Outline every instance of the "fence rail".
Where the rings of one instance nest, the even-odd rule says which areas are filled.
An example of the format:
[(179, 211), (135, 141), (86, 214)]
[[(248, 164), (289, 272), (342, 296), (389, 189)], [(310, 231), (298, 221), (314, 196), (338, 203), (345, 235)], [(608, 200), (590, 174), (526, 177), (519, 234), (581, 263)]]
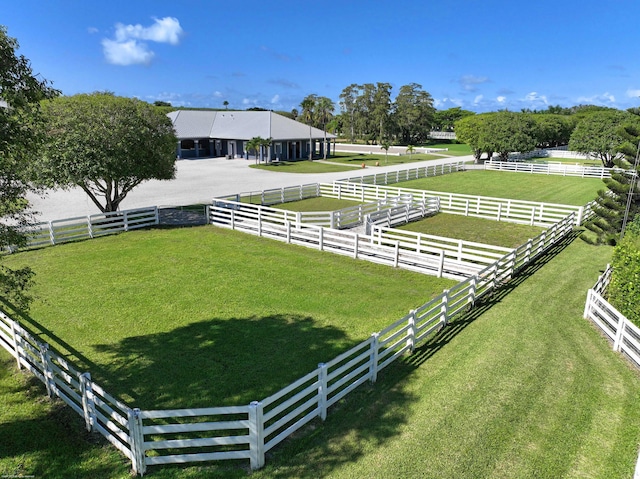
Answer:
[(618, 170), (615, 168), (606, 168), (602, 167), (574, 165), (562, 163), (549, 163), (545, 164), (537, 163), (491, 161), (484, 163), (484, 169), (489, 170), (519, 172), (523, 172), (537, 174), (572, 176), (586, 178), (610, 178), (612, 172)]
[(424, 201), (428, 198), (439, 198), (440, 211), (445, 213), (476, 217), (543, 227), (548, 227), (556, 223), (572, 213), (576, 213), (575, 220), (578, 226), (590, 213), (590, 206), (577, 206), (478, 196), (423, 190), (364, 184), (337, 181), (331, 184), (320, 184), (320, 196), (359, 201), (373, 201), (390, 196), (404, 196), (411, 197), (413, 201)]
[(94, 214), (87, 216), (70, 218), (38, 223), (28, 230), (28, 247), (37, 247), (49, 245), (54, 245), (66, 242), (97, 237), (156, 225), (159, 224), (158, 207), (148, 207), (115, 212)]

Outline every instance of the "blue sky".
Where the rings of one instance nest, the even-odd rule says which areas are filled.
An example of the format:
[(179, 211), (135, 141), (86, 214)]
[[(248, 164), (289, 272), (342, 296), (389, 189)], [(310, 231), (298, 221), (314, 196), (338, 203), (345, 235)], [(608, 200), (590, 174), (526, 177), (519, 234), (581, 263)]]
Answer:
[(254, 106), (289, 111), (311, 92), (338, 101), (342, 89), (353, 83), (389, 82), (393, 87), (393, 97), (404, 84), (417, 83), (432, 95), (438, 110), (458, 106), (474, 111), (544, 109), (549, 105), (596, 104), (624, 109), (640, 105), (640, 3), (636, 0), (538, 0), (533, 2), (497, 0), (434, 1), (430, 0), (315, 1), (299, 0), (254, 1), (156, 0), (2, 0), (0, 22), (21, 45), (19, 52), (30, 59), (34, 70), (67, 95), (103, 90), (148, 101), (164, 100), (176, 105), (222, 108), (225, 100), (231, 108), (243, 109)]

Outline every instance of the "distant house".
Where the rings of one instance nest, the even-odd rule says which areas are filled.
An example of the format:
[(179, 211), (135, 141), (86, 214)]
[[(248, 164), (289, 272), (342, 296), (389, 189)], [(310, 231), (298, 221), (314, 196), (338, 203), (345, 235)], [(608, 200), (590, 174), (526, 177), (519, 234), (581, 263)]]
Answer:
[[(311, 133), (309, 126), (270, 111), (226, 111), (178, 110), (167, 114), (173, 123), (178, 138), (177, 153), (178, 158), (201, 158), (226, 156), (230, 158), (249, 158), (249, 153), (246, 147), (247, 142), (255, 137), (273, 140), (266, 157), (267, 160), (284, 160), (308, 158), (310, 147), (314, 157), (322, 156), (326, 147), (328, 155), (331, 151), (331, 140), (335, 140), (335, 135), (326, 133), (327, 143), (324, 143), (325, 132), (316, 128), (311, 128)], [(312, 141), (310, 146), (310, 132)]]

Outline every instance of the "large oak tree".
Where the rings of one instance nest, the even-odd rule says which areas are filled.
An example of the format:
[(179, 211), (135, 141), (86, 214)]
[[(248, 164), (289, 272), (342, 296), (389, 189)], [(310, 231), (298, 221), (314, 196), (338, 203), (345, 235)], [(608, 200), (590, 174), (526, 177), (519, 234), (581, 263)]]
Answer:
[(156, 107), (139, 100), (121, 97), (108, 93), (93, 93), (58, 98), (46, 101), (42, 105), (47, 123), (47, 147), (39, 169), (42, 178), (52, 186), (66, 187), (79, 186), (102, 212), (117, 211), (120, 204), (131, 190), (144, 181), (152, 179), (165, 180), (174, 178), (177, 139), (170, 119)]

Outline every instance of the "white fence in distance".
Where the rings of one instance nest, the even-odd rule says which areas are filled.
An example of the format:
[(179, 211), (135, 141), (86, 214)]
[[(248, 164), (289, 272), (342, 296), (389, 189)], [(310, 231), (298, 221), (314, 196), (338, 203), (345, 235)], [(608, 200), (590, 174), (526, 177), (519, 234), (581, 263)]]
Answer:
[(496, 161), (484, 162), (484, 170), (501, 171), (520, 172), (536, 174), (555, 175), (588, 178), (598, 178), (602, 179), (611, 177), (611, 172), (617, 170), (614, 168), (605, 168), (601, 166), (589, 166), (575, 165), (564, 163), (548, 163), (544, 164), (540, 163), (510, 162)]
[(320, 192), (321, 196), (358, 201), (374, 201), (391, 196), (411, 196), (414, 201), (419, 201), (431, 197), (439, 198), (440, 212), (530, 225), (542, 227), (548, 227), (558, 222), (571, 213), (575, 213), (575, 220), (578, 227), (591, 213), (591, 205), (581, 206), (567, 205), (488, 197), (433, 191), (337, 181), (331, 184), (321, 184)]
[(29, 237), (27, 247), (37, 247), (60, 244), (66, 242), (97, 237), (157, 225), (159, 222), (158, 207), (151, 207), (134, 209), (115, 212), (94, 214), (87, 216), (70, 218), (38, 223), (26, 231)]
[(613, 350), (623, 353), (636, 367), (640, 368), (640, 329), (615, 308), (606, 301), (602, 296), (608, 284), (611, 274), (611, 268), (609, 265), (603, 274), (602, 274), (593, 288), (588, 291), (587, 296), (584, 313), (584, 318), (589, 319), (596, 325), (613, 344)]

